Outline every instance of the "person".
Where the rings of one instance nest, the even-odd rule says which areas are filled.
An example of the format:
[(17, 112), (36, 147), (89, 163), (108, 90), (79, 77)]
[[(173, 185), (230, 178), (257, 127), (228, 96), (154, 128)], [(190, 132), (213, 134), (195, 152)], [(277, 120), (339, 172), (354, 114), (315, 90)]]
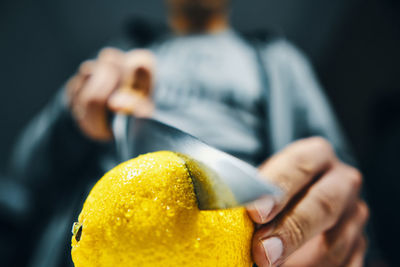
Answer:
[(248, 205), (248, 214), (258, 226), (253, 238), (252, 255), (257, 266), (363, 266), (366, 244), (363, 229), (368, 219), (368, 208), (359, 195), (362, 181), (360, 172), (350, 165), (354, 162), (339, 126), (306, 58), (285, 39), (268, 35), (248, 35), (237, 32), (229, 26), (229, 0), (167, 0), (169, 23), (172, 33), (158, 31), (155, 38), (149, 30), (141, 30), (142, 36), (136, 35), (131, 43), (124, 43), (128, 50), (104, 48), (95, 59), (84, 62), (53, 100), (28, 126), (15, 149), (11, 168), (13, 177), (29, 188), (34, 196), (33, 204), (36, 208), (29, 233), (35, 247), (30, 266), (68, 266), (71, 262), (69, 255), (70, 227), (86, 194), (101, 175), (118, 163), (107, 113), (112, 112), (154, 118), (186, 131), (214, 146), (259, 167), (260, 174), (282, 188), (282, 198), (265, 197)]

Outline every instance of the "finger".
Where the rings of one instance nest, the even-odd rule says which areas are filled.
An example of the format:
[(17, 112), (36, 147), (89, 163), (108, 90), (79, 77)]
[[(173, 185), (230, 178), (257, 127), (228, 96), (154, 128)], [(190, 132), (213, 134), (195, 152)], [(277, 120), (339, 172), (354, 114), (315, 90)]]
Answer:
[(115, 48), (109, 47), (105, 48), (104, 48), (99, 52), (98, 56), (98, 60), (101, 62), (113, 64), (117, 66), (118, 66), (122, 67), (123, 65), (125, 54), (123, 51)]
[(286, 267), (293, 266), (301, 267), (310, 266), (319, 266), (330, 267), (343, 266), (344, 264), (351, 254), (355, 245), (361, 236), (368, 217), (368, 209), (366, 205), (363, 201), (357, 201), (346, 213), (345, 215), (335, 227), (328, 231), (313, 238), (292, 254), (282, 266)]
[(149, 95), (148, 96), (151, 85), (150, 74), (148, 71), (141, 67), (137, 68), (135, 75), (136, 75), (134, 81), (133, 88), (130, 89), (124, 88), (117, 90), (113, 93), (108, 101), (108, 107), (111, 111), (123, 113), (128, 114), (133, 114), (138, 117), (150, 117), (154, 109), (154, 105)]
[(81, 88), (80, 83), (81, 85), (81, 77), (79, 77), (79, 74), (77, 74), (69, 79), (66, 84), (65, 89), (66, 87), (66, 91), (67, 101), (69, 106), (72, 106), (76, 99), (77, 94), (79, 89)]
[(91, 76), (84, 88), (81, 94), (80, 99), (81, 103), (89, 107), (94, 106), (104, 106), (108, 97), (118, 85), (120, 76), (118, 70), (111, 64), (99, 62), (95, 67)]
[(357, 242), (359, 238), (363, 235), (364, 228), (369, 217), (369, 211), (367, 205), (362, 201), (357, 201), (353, 209), (349, 209), (345, 217), (341, 219), (340, 223), (330, 230), (326, 232), (325, 237), (325, 243), (329, 250), (329, 254), (330, 256), (326, 258), (328, 266), (340, 266), (336, 264), (343, 265), (349, 256), (352, 249)]
[(91, 75), (96, 71), (97, 72), (100, 67), (95, 65), (108, 65), (113, 66), (117, 70), (121, 70), (123, 62), (123, 57), (124, 53), (120, 50), (113, 48), (104, 48), (99, 52), (98, 56), (97, 61), (93, 60), (89, 60), (85, 61), (80, 65), (78, 74), (76, 76), (76, 86), (74, 94), (74, 98), (78, 98), (80, 91), (88, 80)]
[(333, 227), (347, 208), (348, 204), (352, 202), (359, 191), (361, 184), (361, 174), (353, 168), (342, 163), (337, 163), (331, 170), (323, 175), (309, 190), (305, 192), (301, 199), (288, 210), (273, 224), (265, 226), (256, 232), (253, 239), (253, 253), (254, 259), (258, 265), (265, 266), (269, 263), (274, 264), (282, 261), (313, 237)]
[(87, 60), (83, 62), (82, 62), (80, 66), (79, 65), (78, 73), (81, 75), (85, 77), (89, 76), (92, 72), (96, 63), (95, 60)]
[(143, 95), (125, 91), (123, 90), (119, 90), (112, 94), (112, 95), (108, 101), (108, 108), (112, 111), (118, 113), (133, 114), (137, 117), (150, 117), (154, 109), (154, 106), (151, 100)]
[(108, 98), (116, 88), (118, 88), (120, 80), (120, 72), (117, 67), (113, 64), (99, 61), (94, 68), (92, 74), (81, 91), (78, 99), (74, 108), (76, 111), (80, 125), (84, 130), (87, 133), (93, 138), (100, 140), (110, 139), (111, 135), (106, 117), (106, 106)]
[(268, 197), (256, 201), (248, 206), (248, 212), (250, 216), (256, 223), (263, 224), (271, 220), (287, 205), (289, 201), (316, 178), (320, 174), (327, 171), (337, 160), (337, 159), (330, 144), (322, 138), (318, 137), (314, 137), (295, 142), (291, 145), (275, 156), (271, 158), (259, 168), (260, 173), (268, 180), (282, 189), (283, 193), (281, 199), (272, 199)]
[(291, 255), (288, 258), (281, 266), (284, 267), (301, 267), (318, 266), (331, 267), (328, 265), (324, 265), (325, 263), (324, 257), (326, 257), (329, 253), (328, 247), (325, 242), (325, 237), (322, 233), (309, 241)]
[(93, 60), (87, 60), (81, 64), (78, 70), (78, 73), (68, 80), (66, 87), (68, 103), (71, 107), (77, 98), (81, 89), (86, 82), (92, 71), (93, 67), (95, 63)]
[(367, 247), (367, 243), (365, 238), (363, 237), (361, 237), (358, 241), (351, 256), (348, 261), (344, 266), (349, 267), (363, 267), (364, 265), (364, 260)]
[(134, 72), (132, 88), (136, 91), (146, 96), (150, 95), (152, 85), (151, 76), (150, 70), (142, 66), (137, 68)]
[(124, 64), (123, 82), (120, 88), (113, 93), (108, 102), (108, 106), (110, 110), (127, 114), (133, 114), (138, 117), (150, 117), (154, 109), (154, 106), (150, 97), (152, 85), (152, 73), (154, 62), (154, 57), (151, 52), (144, 50), (134, 50), (126, 54)]
[(124, 64), (124, 82), (121, 88), (132, 92), (132, 88), (136, 92), (150, 97), (152, 88), (153, 80), (153, 73), (155, 62), (154, 55), (150, 51), (146, 50), (133, 50), (133, 51), (126, 53)]

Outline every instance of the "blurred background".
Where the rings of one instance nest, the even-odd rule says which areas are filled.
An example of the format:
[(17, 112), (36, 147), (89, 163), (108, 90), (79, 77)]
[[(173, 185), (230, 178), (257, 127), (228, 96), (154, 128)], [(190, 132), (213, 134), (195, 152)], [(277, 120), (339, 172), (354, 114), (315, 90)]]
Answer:
[[(400, 225), (397, 204), (400, 204), (400, 178), (396, 167), (400, 162), (400, 86), (398, 80), (400, 73), (400, 2), (395, 0), (304, 0), (300, 1), (280, 0), (235, 0), (232, 13), (233, 25), (242, 30), (269, 29), (285, 36), (309, 56), (325, 89), (352, 144), (365, 177), (368, 197), (372, 210), (372, 220), (376, 238), (382, 256), (396, 265), (395, 250), (400, 234), (396, 226)], [(12, 146), (18, 134), (33, 116), (43, 107), (83, 60), (95, 54), (104, 44), (123, 35), (131, 18), (139, 16), (161, 23), (165, 20), (163, 0), (136, 1), (132, 0), (72, 0), (68, 1), (54, 0), (1, 0), (0, 5), (0, 78), (1, 84), (0, 97), (1, 101), (0, 108), (1, 125), (0, 138), (0, 173), (4, 175)]]

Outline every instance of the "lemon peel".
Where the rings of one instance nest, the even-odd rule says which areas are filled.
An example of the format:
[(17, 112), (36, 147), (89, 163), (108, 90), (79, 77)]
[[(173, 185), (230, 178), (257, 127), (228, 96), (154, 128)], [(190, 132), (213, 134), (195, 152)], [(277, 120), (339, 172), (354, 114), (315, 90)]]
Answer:
[(143, 155), (123, 163), (112, 169), (101, 178), (93, 188), (85, 202), (74, 230), (71, 253), (75, 267), (108, 266), (245, 266), (252, 266), (251, 251), (251, 240), (254, 227), (244, 208), (217, 210), (199, 210), (189, 171), (185, 166), (185, 160), (173, 152), (162, 151)]

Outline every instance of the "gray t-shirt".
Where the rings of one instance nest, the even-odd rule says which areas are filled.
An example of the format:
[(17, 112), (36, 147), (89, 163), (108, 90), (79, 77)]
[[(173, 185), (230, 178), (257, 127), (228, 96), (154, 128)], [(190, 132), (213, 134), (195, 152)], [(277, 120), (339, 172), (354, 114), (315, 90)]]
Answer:
[(155, 81), (154, 100), (156, 104), (156, 118), (192, 134), (211, 145), (245, 160), (253, 164), (258, 164), (262, 156), (266, 154), (265, 141), (265, 106), (265, 90), (259, 78), (256, 50), (231, 29), (217, 34), (205, 34), (171, 37), (151, 48), (156, 56), (157, 64)]

